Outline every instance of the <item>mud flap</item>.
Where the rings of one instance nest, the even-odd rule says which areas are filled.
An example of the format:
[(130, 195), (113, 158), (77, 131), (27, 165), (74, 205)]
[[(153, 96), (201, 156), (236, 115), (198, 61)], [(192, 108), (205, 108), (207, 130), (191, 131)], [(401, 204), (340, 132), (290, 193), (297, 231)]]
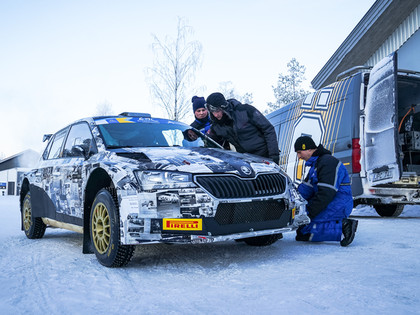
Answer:
[(83, 254), (94, 254), (94, 250), (92, 240), (91, 242), (90, 230), (89, 223), (90, 225), (89, 215), (85, 213), (83, 223), (84, 227), (83, 228), (83, 248), (82, 250)]
[(93, 245), (90, 238), (89, 234), (84, 232), (83, 235), (83, 248), (82, 250), (83, 254), (94, 254)]

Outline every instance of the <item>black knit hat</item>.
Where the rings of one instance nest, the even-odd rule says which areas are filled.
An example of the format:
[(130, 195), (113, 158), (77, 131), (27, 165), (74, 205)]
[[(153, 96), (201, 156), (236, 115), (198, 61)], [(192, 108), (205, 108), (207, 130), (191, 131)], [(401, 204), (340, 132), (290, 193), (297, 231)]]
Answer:
[(217, 92), (210, 94), (207, 98), (206, 102), (206, 106), (209, 111), (214, 111), (218, 109), (222, 109), (223, 110), (227, 108), (227, 104), (228, 105), (226, 100), (222, 93)]
[(193, 110), (194, 114), (196, 110), (200, 108), (205, 108), (205, 98), (203, 97), (193, 96), (192, 98)]
[(295, 148), (295, 152), (300, 151), (302, 151), (310, 149), (316, 149), (317, 147), (315, 144), (315, 143), (311, 137), (307, 136), (302, 136), (296, 139), (294, 146)]

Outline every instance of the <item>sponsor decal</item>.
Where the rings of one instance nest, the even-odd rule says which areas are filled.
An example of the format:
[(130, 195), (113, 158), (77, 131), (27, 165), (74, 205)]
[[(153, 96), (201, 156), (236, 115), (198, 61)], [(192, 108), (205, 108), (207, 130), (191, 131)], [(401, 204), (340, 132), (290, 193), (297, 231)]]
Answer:
[(130, 117), (127, 117), (123, 118), (116, 118), (116, 120), (120, 123), (133, 123), (135, 122), (131, 120)]
[(164, 217), (163, 222), (163, 230), (174, 230), (193, 231), (201, 231), (202, 229), (202, 219), (165, 219)]

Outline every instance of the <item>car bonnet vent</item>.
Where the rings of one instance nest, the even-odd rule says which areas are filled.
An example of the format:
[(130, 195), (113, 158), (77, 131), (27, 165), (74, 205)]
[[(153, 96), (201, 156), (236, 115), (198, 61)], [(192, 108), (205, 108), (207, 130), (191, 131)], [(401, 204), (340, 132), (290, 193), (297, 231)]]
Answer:
[(148, 157), (148, 156), (141, 152), (117, 152), (119, 153), (115, 153), (119, 156), (136, 160), (143, 161), (151, 162), (151, 161)]

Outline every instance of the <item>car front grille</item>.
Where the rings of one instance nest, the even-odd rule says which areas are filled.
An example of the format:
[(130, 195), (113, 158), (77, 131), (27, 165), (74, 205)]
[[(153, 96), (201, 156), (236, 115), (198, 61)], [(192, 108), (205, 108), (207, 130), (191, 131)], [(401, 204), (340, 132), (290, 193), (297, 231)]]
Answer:
[(268, 201), (262, 201), (239, 203), (223, 203), (219, 204), (215, 217), (216, 222), (220, 225), (224, 225), (246, 223), (251, 223), (268, 221), (281, 219), (280, 218), (286, 207), (284, 200), (272, 200)]
[(279, 173), (277, 174), (262, 174), (253, 179), (245, 179), (232, 175), (197, 176), (196, 181), (200, 186), (216, 198), (227, 199), (257, 197), (267, 196), (280, 194), (284, 192), (286, 184), (285, 177)]

